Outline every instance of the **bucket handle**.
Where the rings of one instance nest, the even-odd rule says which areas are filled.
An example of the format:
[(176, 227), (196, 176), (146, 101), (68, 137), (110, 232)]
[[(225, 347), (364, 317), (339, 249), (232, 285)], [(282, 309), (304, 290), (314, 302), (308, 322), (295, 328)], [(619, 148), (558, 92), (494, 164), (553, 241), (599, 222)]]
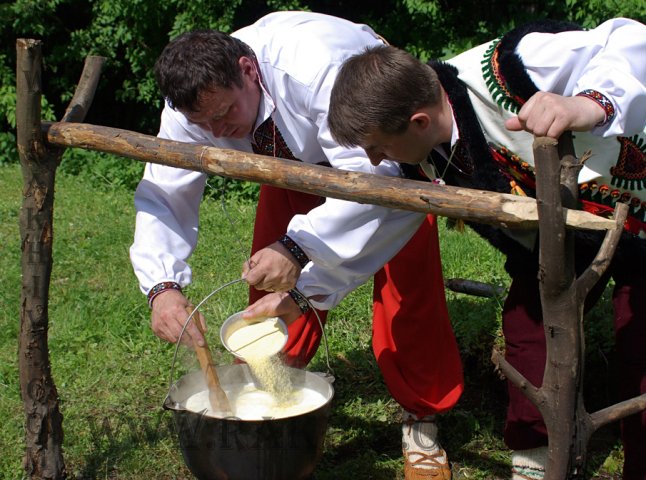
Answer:
[(299, 290), (296, 287), (291, 291), (296, 293), (299, 297), (307, 303), (310, 308), (314, 313), (317, 320), (322, 333), (324, 343), (325, 351), (325, 358), (327, 370), (327, 380), (332, 384), (334, 380), (334, 372), (330, 364), (330, 360), (329, 347), (326, 332), (322, 321), (320, 317), (316, 308), (312, 304), (308, 298)]
[[(245, 280), (244, 278), (239, 278), (226, 283), (214, 290), (210, 293), (195, 306), (187, 318), (177, 340), (170, 371), (169, 382), (169, 388), (167, 398), (170, 397), (173, 384), (174, 373), (174, 369), (182, 337), (188, 325), (195, 314), (204, 303), (214, 295), (225, 288)], [(329, 357), (329, 347), (324, 325), (316, 309), (311, 303), (308, 298), (303, 295), (297, 288), (293, 290), (304, 299), (310, 307), (314, 313), (321, 329), (325, 350), (325, 357), (327, 369), (327, 378), (331, 384), (334, 380), (334, 373), (331, 367)]]

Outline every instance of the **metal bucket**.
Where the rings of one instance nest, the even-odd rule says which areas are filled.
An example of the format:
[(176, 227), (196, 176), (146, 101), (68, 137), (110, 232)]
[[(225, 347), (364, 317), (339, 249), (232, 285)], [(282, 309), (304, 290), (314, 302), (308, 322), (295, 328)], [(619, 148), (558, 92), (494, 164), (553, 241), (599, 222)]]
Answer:
[[(182, 377), (172, 385), (163, 405), (165, 409), (172, 411), (182, 453), (187, 466), (199, 480), (299, 480), (309, 478), (322, 454), (325, 434), (334, 391), (332, 385), (321, 376), (304, 370), (288, 368), (294, 387), (312, 389), (324, 396), (326, 402), (311, 411), (290, 417), (252, 421), (233, 418), (216, 418), (188, 410), (183, 406), (190, 396), (205, 389), (202, 372), (195, 372)], [(239, 383), (257, 383), (246, 364), (216, 366), (222, 388)]]

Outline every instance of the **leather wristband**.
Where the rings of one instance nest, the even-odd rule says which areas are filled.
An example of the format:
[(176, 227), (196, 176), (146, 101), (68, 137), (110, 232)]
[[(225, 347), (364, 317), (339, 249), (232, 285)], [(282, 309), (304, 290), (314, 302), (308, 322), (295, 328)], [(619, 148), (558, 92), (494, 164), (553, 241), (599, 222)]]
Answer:
[(305, 297), (301, 293), (294, 289), (287, 291), (290, 296), (298, 306), (302, 314), (306, 313), (311, 309)]
[(300, 247), (287, 235), (283, 235), (278, 241), (280, 243), (289, 251), (299, 264), (303, 268), (309, 263), (310, 259)]

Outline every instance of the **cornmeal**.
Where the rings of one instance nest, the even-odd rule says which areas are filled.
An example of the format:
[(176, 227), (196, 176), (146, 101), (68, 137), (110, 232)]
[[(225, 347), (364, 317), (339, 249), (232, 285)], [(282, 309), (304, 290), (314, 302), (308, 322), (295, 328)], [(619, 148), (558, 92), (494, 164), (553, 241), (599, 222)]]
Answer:
[(233, 332), (227, 339), (228, 347), (247, 362), (251, 371), (258, 381), (258, 388), (270, 395), (273, 401), (277, 406), (286, 407), (293, 405), (296, 399), (288, 369), (277, 354), (282, 348), (286, 340), (286, 334), (281, 328), (278, 318), (273, 317), (263, 321), (245, 326)]

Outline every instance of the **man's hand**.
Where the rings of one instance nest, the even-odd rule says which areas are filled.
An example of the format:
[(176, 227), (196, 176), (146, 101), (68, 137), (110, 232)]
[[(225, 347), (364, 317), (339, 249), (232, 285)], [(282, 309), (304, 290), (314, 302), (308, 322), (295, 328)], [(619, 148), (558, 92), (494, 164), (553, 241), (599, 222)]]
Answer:
[(288, 325), (294, 322), (302, 313), (298, 306), (287, 292), (279, 292), (266, 295), (250, 306), (246, 308), (242, 316), (245, 319), (251, 319), (259, 317), (271, 317), (278, 316)]
[[(151, 323), (152, 329), (155, 334), (162, 339), (175, 344), (179, 338), (185, 323), (189, 315), (193, 311), (193, 307), (183, 294), (177, 290), (169, 289), (160, 293), (154, 298), (152, 306)], [(206, 330), (206, 324), (204, 319), (200, 312), (196, 312), (187, 327), (182, 337), (182, 343), (188, 345), (193, 345), (204, 346), (204, 339), (198, 329), (194, 324), (194, 320), (199, 321), (203, 329)]]
[(605, 110), (594, 101), (583, 96), (566, 97), (548, 92), (538, 92), (527, 101), (520, 110), (518, 116), (507, 120), (504, 125), (508, 130), (515, 131), (525, 130), (537, 136), (545, 136), (558, 139), (564, 131), (588, 131), (605, 119)]
[(257, 252), (243, 265), (242, 276), (248, 284), (254, 286), (257, 290), (274, 291), (286, 291), (294, 288), (301, 272), (301, 267), (297, 261), (289, 251), (280, 242), (276, 242)]

